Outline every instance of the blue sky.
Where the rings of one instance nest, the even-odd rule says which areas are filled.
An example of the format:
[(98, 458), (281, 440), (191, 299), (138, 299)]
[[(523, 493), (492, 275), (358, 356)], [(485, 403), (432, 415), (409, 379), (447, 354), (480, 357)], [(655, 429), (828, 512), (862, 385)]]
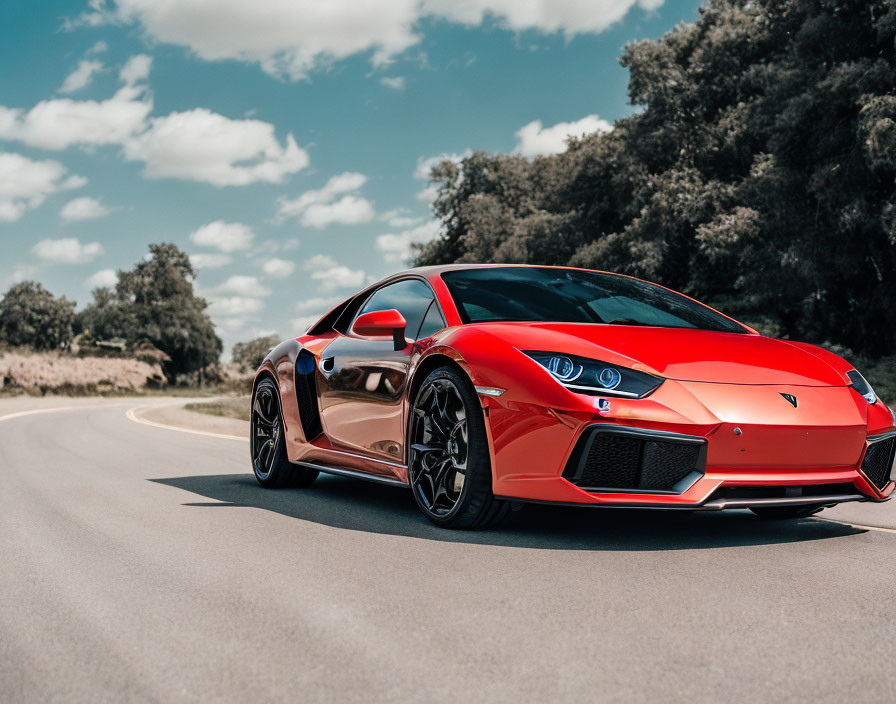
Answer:
[(210, 313), (226, 346), (265, 333), (294, 336), (331, 303), (405, 265), (408, 242), (434, 236), (439, 228), (429, 212), (424, 171), (433, 158), (479, 149), (535, 155), (564, 149), (564, 134), (604, 129), (633, 110), (627, 103), (627, 73), (616, 61), (626, 41), (658, 37), (679, 22), (696, 19), (698, 0), (364, 0), (217, 0), (84, 0), (77, 2), (11, 0), (0, 4), (0, 289), (26, 277), (86, 305), (92, 288), (114, 280), (113, 271), (132, 266), (153, 242), (172, 241), (195, 258), (198, 290), (211, 302)]

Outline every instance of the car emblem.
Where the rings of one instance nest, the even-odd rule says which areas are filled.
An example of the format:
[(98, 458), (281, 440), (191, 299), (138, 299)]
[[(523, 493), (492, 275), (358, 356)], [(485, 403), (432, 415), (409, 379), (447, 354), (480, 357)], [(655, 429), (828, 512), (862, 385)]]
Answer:
[(781, 393), (780, 395), (791, 404), (795, 409), (798, 405), (796, 396), (786, 393)]

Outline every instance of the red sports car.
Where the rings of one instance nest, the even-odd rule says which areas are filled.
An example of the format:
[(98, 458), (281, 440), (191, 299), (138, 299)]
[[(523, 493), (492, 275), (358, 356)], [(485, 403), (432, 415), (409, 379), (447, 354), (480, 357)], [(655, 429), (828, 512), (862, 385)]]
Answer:
[(297, 339), (285, 341), (271, 351), (256, 374), (252, 396), (251, 457), (256, 478), (263, 487), (307, 486), (323, 471), (410, 488), (421, 511), (437, 525), (469, 528), (495, 524), (514, 505), (522, 502), (711, 510), (746, 507), (762, 517), (799, 518), (844, 501), (884, 501), (894, 492), (895, 417), (858, 371), (836, 354), (808, 344), (770, 338), (680, 293), (627, 276), (573, 268), (493, 265), (453, 265), (410, 270), (387, 278), (339, 304)]

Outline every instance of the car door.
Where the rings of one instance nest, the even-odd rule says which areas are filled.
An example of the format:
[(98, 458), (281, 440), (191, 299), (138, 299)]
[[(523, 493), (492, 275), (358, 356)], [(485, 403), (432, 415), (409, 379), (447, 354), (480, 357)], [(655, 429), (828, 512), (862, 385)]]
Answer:
[[(404, 462), (404, 410), (402, 404), (416, 337), (430, 307), (435, 306), (432, 288), (421, 279), (409, 278), (388, 284), (376, 290), (361, 306), (352, 322), (321, 354), (318, 372), (318, 384), (322, 425), (325, 433), (335, 447), (376, 458)], [(404, 346), (400, 348), (391, 337), (370, 338), (353, 333), (354, 321), (368, 312), (398, 310), (407, 322)]]

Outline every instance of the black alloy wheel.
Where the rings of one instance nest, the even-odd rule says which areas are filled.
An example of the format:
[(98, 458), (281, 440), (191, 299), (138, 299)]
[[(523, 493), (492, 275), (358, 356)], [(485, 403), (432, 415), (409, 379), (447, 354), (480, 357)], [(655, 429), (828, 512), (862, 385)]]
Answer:
[(509, 512), (509, 504), (493, 497), (491, 471), (483, 413), (471, 383), (452, 367), (439, 367), (427, 376), (416, 395), (410, 415), (409, 432), (409, 482), (418, 506), (431, 521), (443, 527), (464, 528), (483, 527), (497, 524)]
[(255, 477), (260, 485), (267, 488), (275, 488), (287, 486), (309, 486), (318, 475), (317, 471), (290, 463), (287, 456), (283, 428), (279, 391), (273, 380), (267, 378), (259, 382), (252, 399), (250, 430), (250, 452)]

